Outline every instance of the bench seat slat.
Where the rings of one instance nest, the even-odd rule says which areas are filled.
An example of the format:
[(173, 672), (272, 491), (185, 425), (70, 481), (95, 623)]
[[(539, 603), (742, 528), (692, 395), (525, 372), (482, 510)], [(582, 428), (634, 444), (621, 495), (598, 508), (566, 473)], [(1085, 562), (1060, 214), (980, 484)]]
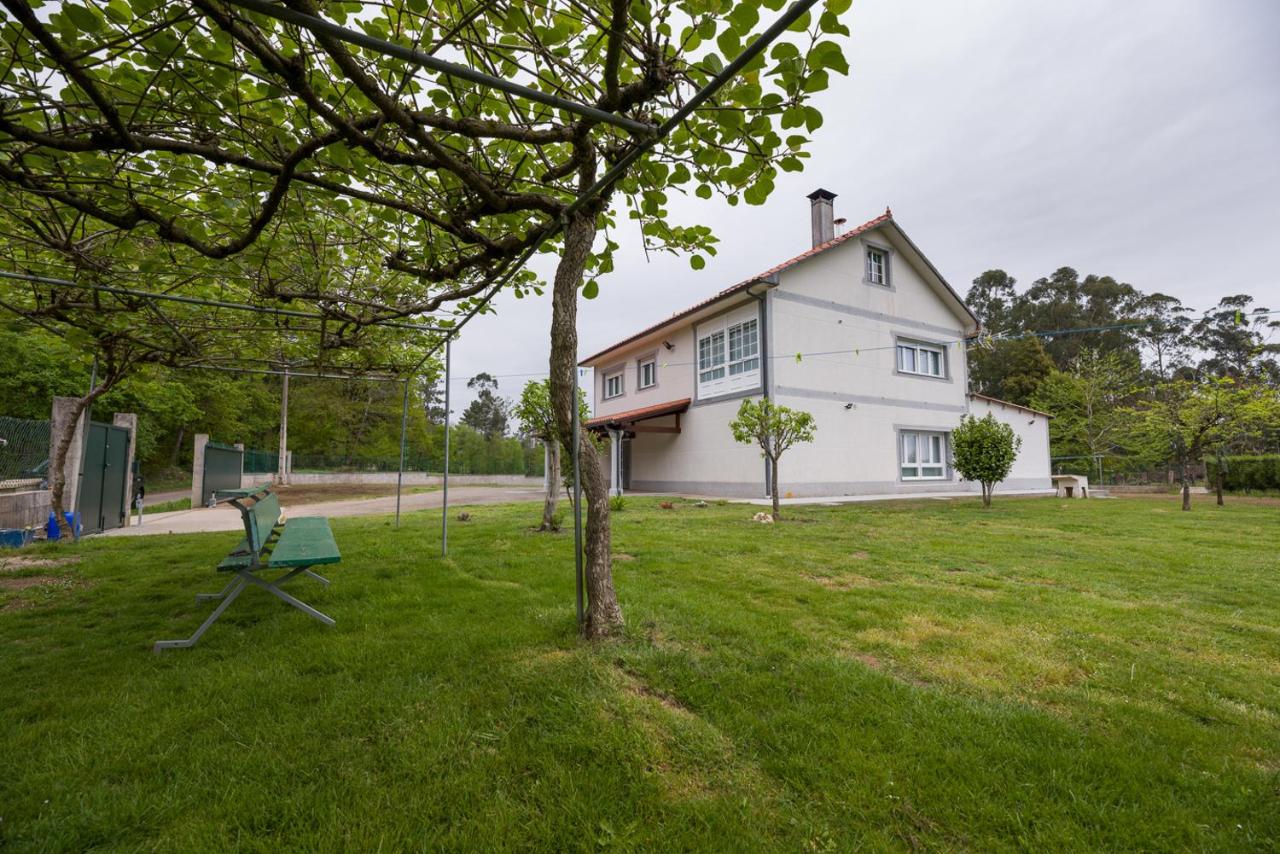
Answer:
[(339, 563), (340, 553), (326, 517), (299, 517), (287, 519), (281, 535), (270, 557), (269, 567), (287, 567), (306, 566)]

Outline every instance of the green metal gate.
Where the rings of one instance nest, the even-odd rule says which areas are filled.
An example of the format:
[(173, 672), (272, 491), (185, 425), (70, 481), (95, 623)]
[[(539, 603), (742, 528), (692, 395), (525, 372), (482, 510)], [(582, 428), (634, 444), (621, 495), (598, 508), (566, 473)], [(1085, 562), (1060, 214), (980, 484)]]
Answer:
[(96, 533), (125, 525), (129, 497), (125, 494), (129, 440), (129, 430), (112, 425), (89, 422), (86, 440), (79, 497), (79, 509), (83, 533)]
[(234, 447), (213, 442), (209, 442), (205, 447), (204, 459), (202, 504), (207, 506), (212, 500), (216, 492), (240, 488), (243, 468), (243, 450)]

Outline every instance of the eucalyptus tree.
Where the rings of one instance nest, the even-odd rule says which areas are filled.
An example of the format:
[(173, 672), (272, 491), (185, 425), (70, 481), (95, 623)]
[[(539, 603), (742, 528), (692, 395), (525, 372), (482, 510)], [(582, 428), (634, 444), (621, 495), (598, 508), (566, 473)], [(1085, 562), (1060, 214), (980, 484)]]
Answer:
[[(470, 3), (199, 0), (177, 5), (159, 0), (80, 0), (39, 14), (24, 0), (0, 0), (8, 12), (0, 86), (7, 100), (0, 114), (0, 179), (16, 192), (86, 216), (96, 228), (139, 232), (179, 247), (183, 258), (231, 259), (264, 240), (304, 239), (309, 223), (332, 223), (351, 254), (403, 275), (388, 289), (312, 277), (307, 287), (280, 288), (268, 277), (260, 297), (302, 300), (362, 323), (426, 314), (467, 316), (483, 310), (497, 287), (541, 294), (545, 286), (521, 264), (537, 250), (559, 255), (552, 281), (551, 398), (566, 443), (573, 411), (577, 299), (594, 297), (618, 247), (612, 233), (621, 214), (637, 223), (649, 250), (688, 252), (697, 270), (716, 242), (706, 226), (673, 222), (667, 209), (671, 192), (762, 205), (780, 170), (801, 170), (808, 138), (823, 122), (809, 98), (849, 69), (838, 40), (850, 0), (831, 0), (797, 18), (767, 51), (756, 54), (708, 100), (692, 100), (759, 36), (786, 0), (568, 0), (562, 3), (491, 0)], [(598, 456), (580, 454), (589, 513), (586, 532), (587, 634), (606, 635), (623, 620), (612, 583), (606, 477)], [(440, 59), (507, 81), (505, 91), (476, 78), (422, 72)], [(511, 82), (535, 92), (516, 98)], [(315, 15), (348, 31), (315, 25)]]

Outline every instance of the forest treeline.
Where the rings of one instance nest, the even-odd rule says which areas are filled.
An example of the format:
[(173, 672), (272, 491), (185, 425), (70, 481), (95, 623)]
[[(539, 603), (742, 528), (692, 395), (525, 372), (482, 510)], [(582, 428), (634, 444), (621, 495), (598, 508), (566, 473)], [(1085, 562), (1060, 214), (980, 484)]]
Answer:
[(1052, 452), (1063, 470), (1093, 471), (1103, 458), (1111, 472), (1135, 473), (1165, 466), (1183, 476), (1187, 468), (1205, 460), (1280, 450), (1280, 408), (1276, 403), (1280, 380), (1279, 312), (1271, 311), (1246, 294), (1224, 296), (1213, 307), (1196, 309), (1160, 292), (1146, 293), (1108, 276), (1081, 275), (1066, 266), (1020, 290), (1005, 270), (991, 269), (975, 279), (965, 299), (982, 324), (983, 332), (967, 349), (972, 390), (1051, 413)]

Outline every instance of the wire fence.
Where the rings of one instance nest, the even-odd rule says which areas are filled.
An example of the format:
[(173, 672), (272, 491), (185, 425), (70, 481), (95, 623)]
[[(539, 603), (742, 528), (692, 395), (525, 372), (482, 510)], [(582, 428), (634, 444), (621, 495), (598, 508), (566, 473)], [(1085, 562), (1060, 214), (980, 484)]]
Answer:
[(279, 452), (271, 452), (253, 449), (245, 449), (243, 460), (243, 471), (247, 473), (258, 474), (276, 473), (279, 469)]
[(0, 489), (37, 488), (46, 480), (50, 442), (50, 422), (0, 416)]

